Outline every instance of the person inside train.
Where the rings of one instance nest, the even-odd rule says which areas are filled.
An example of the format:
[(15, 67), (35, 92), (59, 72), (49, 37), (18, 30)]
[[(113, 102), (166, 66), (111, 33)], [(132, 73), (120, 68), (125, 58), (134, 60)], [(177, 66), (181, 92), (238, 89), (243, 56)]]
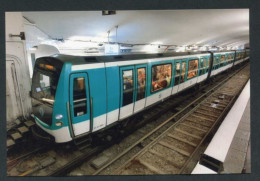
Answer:
[(162, 73), (162, 74), (159, 75), (158, 86), (159, 89), (165, 88), (167, 86), (166, 75)]

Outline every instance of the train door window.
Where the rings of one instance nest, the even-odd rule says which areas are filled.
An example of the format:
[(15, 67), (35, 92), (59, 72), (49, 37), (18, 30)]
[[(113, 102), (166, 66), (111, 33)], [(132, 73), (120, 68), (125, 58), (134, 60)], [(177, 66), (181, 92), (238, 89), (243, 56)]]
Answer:
[(156, 65), (152, 67), (152, 77), (151, 92), (155, 92), (161, 90), (170, 86), (171, 80), (172, 65), (170, 64), (165, 64), (163, 65)]
[(237, 59), (240, 59), (240, 53), (237, 54)]
[(87, 112), (87, 98), (86, 93), (85, 78), (83, 77), (76, 77), (78, 78), (74, 78), (73, 83), (73, 101), (74, 113), (74, 117), (80, 116), (86, 114)]
[(216, 57), (214, 57), (213, 60), (213, 66), (215, 70), (216, 67)]
[(225, 58), (224, 65), (228, 64), (228, 55), (225, 55)]
[(207, 59), (204, 59), (204, 67), (203, 65), (204, 71), (202, 72), (206, 73), (206, 65), (207, 61), (206, 63)]
[(230, 53), (228, 56), (228, 63), (231, 63), (232, 57)]
[(224, 65), (225, 55), (221, 55), (221, 59), (220, 66), (222, 67)]
[(178, 85), (179, 84), (180, 72), (180, 63), (176, 63), (175, 66), (175, 74), (174, 85)]
[(145, 98), (145, 93), (146, 77), (146, 68), (138, 68), (137, 71), (137, 81), (138, 79), (137, 84), (137, 101), (142, 99)]
[(206, 59), (201, 58), (200, 61), (200, 68), (199, 75), (200, 75), (204, 74), (205, 66), (204, 67), (204, 62), (206, 62)]
[(187, 79), (190, 79), (197, 76), (198, 70), (198, 59), (194, 59), (196, 60), (190, 60), (188, 64), (188, 74)]
[(123, 70), (123, 106), (130, 104), (133, 102), (133, 70)]
[(186, 66), (186, 62), (182, 62), (182, 69), (181, 78), (181, 82), (182, 84), (185, 80)]
[(217, 61), (216, 59), (216, 64), (217, 68), (219, 68), (220, 62), (220, 56), (218, 56), (216, 57)]
[(210, 65), (210, 58), (207, 58), (207, 67), (206, 71), (207, 73)]

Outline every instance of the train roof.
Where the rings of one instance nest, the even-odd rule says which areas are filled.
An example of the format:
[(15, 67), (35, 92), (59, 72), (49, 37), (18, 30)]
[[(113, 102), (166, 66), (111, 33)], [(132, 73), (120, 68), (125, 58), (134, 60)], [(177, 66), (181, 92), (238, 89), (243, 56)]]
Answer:
[(56, 54), (51, 57), (59, 60), (64, 63), (80, 64), (93, 63), (115, 62), (118, 61), (128, 61), (142, 59), (159, 58), (170, 57), (179, 56), (192, 55), (203, 54), (207, 54), (210, 52), (176, 52), (172, 53), (167, 53), (147, 54), (128, 54), (116, 55), (96, 56), (77, 56), (73, 55), (57, 54)]
[[(113, 55), (89, 56), (80, 56), (70, 55), (60, 54), (56, 54), (52, 56), (51, 57), (56, 59), (64, 63), (81, 64), (85, 64), (90, 63), (88, 64), (97, 63), (113, 62), (122, 61), (128, 61), (142, 59), (160, 58), (169, 57), (191, 55), (205, 54), (209, 54), (211, 52), (207, 51), (202, 51), (204, 52), (179, 52), (167, 53), (147, 54), (125, 54), (117, 55)], [(213, 52), (216, 53), (224, 53), (224, 51), (222, 52)], [(43, 58), (45, 57), (40, 57)]]

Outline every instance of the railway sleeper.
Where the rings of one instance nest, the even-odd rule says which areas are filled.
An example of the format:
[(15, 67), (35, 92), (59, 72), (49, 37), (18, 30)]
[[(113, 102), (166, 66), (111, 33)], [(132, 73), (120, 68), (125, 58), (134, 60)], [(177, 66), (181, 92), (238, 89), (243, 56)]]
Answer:
[(210, 121), (199, 119), (195, 117), (191, 116), (190, 116), (186, 118), (187, 121), (202, 125), (203, 126), (209, 128), (214, 124)]
[(196, 129), (203, 132), (207, 132), (209, 129), (209, 127), (201, 125), (201, 124), (189, 121), (187, 119), (185, 120), (180, 124), (182, 124), (189, 127)]

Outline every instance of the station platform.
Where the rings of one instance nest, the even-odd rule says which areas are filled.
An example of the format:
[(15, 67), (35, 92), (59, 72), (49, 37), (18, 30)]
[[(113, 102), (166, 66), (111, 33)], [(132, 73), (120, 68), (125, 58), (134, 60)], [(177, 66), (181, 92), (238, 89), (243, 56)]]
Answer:
[(242, 92), (233, 106), (222, 123), (218, 130), (212, 139), (204, 153), (192, 172), (192, 174), (230, 174), (247, 173), (251, 173), (251, 155), (250, 132), (250, 81), (248, 81)]
[(229, 150), (226, 157), (224, 164), (224, 169), (222, 173), (251, 173), (251, 159), (250, 138), (250, 99), (249, 99), (242, 117), (238, 126), (237, 130), (233, 139)]

